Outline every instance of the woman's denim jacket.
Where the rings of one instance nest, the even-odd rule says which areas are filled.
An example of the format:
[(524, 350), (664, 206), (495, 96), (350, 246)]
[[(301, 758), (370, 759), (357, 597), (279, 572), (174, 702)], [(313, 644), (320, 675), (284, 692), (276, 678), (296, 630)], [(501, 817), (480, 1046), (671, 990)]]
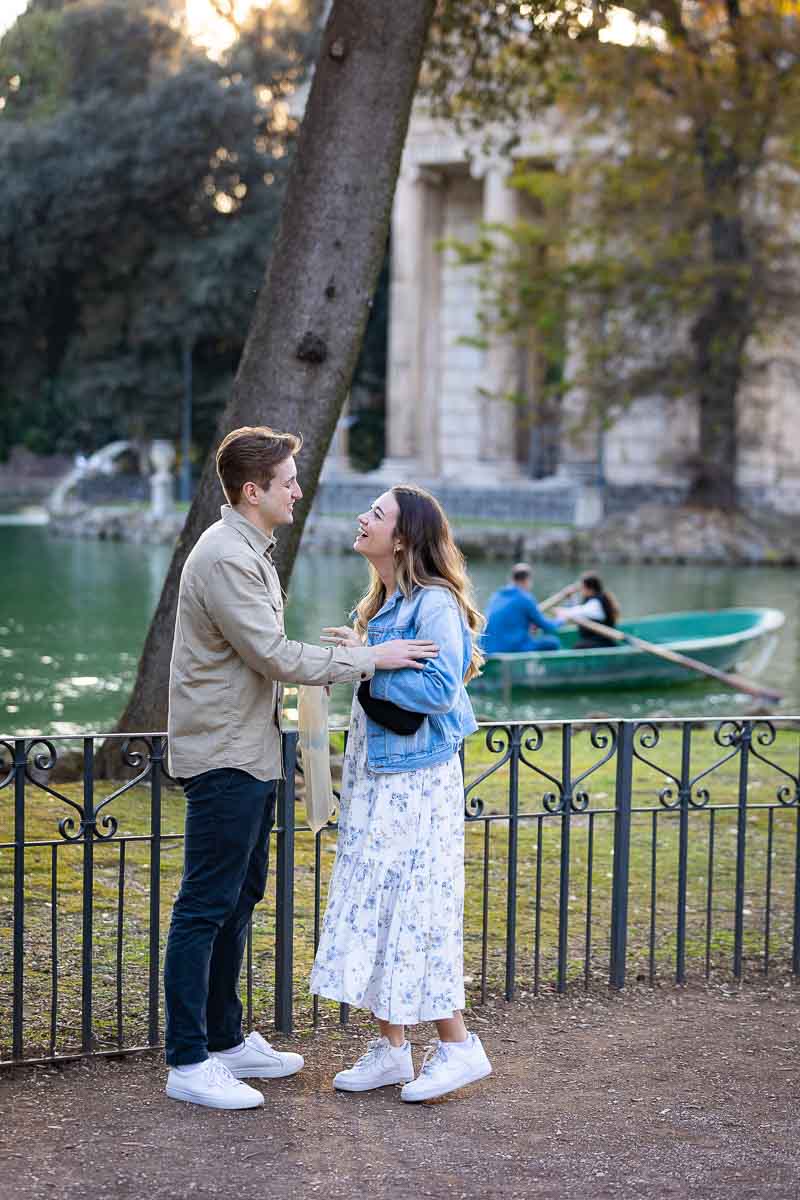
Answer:
[(438, 657), (426, 661), (423, 670), (411, 668), (376, 672), (370, 683), (371, 696), (390, 701), (410, 711), (423, 712), (428, 716), (414, 735), (398, 735), (367, 718), (367, 753), (369, 769), (374, 772), (391, 773), (429, 766), (446, 760), (456, 753), (463, 739), (478, 728), (463, 682), (472, 654), (472, 639), (461, 610), (449, 590), (443, 587), (415, 588), (410, 599), (397, 590), (368, 624), (368, 644), (373, 645), (395, 638), (431, 640), (439, 646)]

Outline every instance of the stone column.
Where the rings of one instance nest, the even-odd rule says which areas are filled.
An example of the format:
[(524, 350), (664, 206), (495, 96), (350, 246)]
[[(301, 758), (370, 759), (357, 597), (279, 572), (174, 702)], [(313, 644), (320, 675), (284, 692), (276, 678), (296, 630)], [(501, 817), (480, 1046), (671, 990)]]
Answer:
[[(598, 416), (591, 412), (590, 398), (585, 387), (573, 386), (565, 393), (562, 404), (560, 455), (557, 476), (575, 488), (575, 504), (574, 523), (580, 527), (591, 527), (601, 521), (604, 511), (604, 436)], [(585, 356), (577, 330), (577, 321), (591, 321), (591, 314), (587, 311), (580, 313), (572, 311), (567, 328), (567, 353), (565, 366), (567, 375), (580, 374)]]
[(422, 191), (422, 221), (418, 265), (419, 306), (417, 311), (418, 383), (416, 414), (417, 444), (417, 461), (423, 478), (433, 479), (441, 473), (441, 458), (439, 428), (440, 401), (441, 299), (441, 255), (437, 247), (443, 235), (444, 199), (445, 178), (443, 172), (419, 167), (417, 187)]
[(424, 303), (421, 266), (423, 253), (425, 190), (426, 182), (417, 169), (406, 167), (401, 173), (397, 182), (392, 218), (391, 269), (386, 416), (386, 456), (379, 472), (399, 478), (418, 471), (418, 411), (422, 402), (421, 355), (421, 315)]
[[(517, 416), (516, 404), (505, 397), (520, 390), (521, 353), (513, 338), (495, 335), (487, 351), (481, 385), (482, 393), (482, 412), (483, 472), (489, 467), (490, 471), (505, 478), (518, 476), (519, 468), (515, 451)], [(513, 225), (519, 218), (518, 194), (507, 185), (510, 162), (491, 162), (486, 166), (483, 177), (483, 208), (482, 219), (484, 225)], [(501, 246), (506, 240), (505, 235), (500, 232), (492, 235)]]

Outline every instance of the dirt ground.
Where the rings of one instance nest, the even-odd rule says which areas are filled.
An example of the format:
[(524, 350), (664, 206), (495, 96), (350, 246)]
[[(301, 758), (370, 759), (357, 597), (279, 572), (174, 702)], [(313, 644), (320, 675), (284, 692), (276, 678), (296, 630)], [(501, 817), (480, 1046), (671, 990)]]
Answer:
[[(551, 1198), (690, 1197), (700, 1200), (774, 1200), (800, 1197), (800, 1130), (798, 1068), (800, 993), (796, 986), (637, 991), (627, 994), (496, 1002), (469, 1015), (494, 1064), (493, 1077), (438, 1102), (404, 1105), (396, 1087), (361, 1095), (337, 1094), (329, 1086), (334, 1071), (351, 1063), (367, 1037), (365, 1025), (331, 1026), (276, 1043), (302, 1049), (307, 1068), (295, 1079), (264, 1084), (265, 1108), (243, 1113), (218, 1112), (173, 1102), (163, 1095), (164, 1069), (156, 1055), (17, 1070), (0, 1077), (0, 1194), (3, 1200), (193, 1197), (229, 1196), (249, 1200), (312, 1196), (388, 1200), (423, 1197)], [(414, 1039), (418, 1063), (432, 1030), (423, 1026)]]

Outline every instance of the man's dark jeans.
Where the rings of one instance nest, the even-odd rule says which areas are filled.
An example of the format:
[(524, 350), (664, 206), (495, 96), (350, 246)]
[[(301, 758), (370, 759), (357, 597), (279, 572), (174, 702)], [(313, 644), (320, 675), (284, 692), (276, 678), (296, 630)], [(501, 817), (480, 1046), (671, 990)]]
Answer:
[(240, 769), (211, 770), (182, 781), (187, 800), (183, 881), (173, 910), (165, 957), (166, 1061), (171, 1067), (203, 1061), (210, 1052), (232, 1048), (242, 1042), (242, 1004), (237, 990), (251, 912), (265, 893), (268, 866), (269, 836), (274, 820), (276, 781), (262, 782)]

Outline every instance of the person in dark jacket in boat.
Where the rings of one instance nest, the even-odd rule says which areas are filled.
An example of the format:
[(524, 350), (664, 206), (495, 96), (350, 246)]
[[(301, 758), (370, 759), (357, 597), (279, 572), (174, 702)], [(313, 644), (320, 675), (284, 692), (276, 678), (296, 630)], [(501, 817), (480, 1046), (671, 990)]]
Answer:
[[(620, 606), (613, 594), (605, 588), (599, 576), (592, 573), (587, 573), (582, 576), (579, 587), (580, 597), (576, 603), (557, 608), (556, 615), (564, 621), (571, 621), (575, 617), (583, 617), (612, 628), (616, 627), (620, 614)], [(586, 649), (609, 648), (618, 644), (613, 641), (589, 630), (582, 630), (580, 639), (574, 643), (572, 649)]]
[[(487, 624), (481, 640), (482, 648), (485, 654), (557, 650), (561, 648), (557, 632), (564, 620), (549, 618), (542, 613), (531, 591), (532, 570), (526, 563), (518, 563), (513, 567), (509, 584), (493, 594), (486, 609)], [(532, 626), (542, 632), (533, 636)]]

